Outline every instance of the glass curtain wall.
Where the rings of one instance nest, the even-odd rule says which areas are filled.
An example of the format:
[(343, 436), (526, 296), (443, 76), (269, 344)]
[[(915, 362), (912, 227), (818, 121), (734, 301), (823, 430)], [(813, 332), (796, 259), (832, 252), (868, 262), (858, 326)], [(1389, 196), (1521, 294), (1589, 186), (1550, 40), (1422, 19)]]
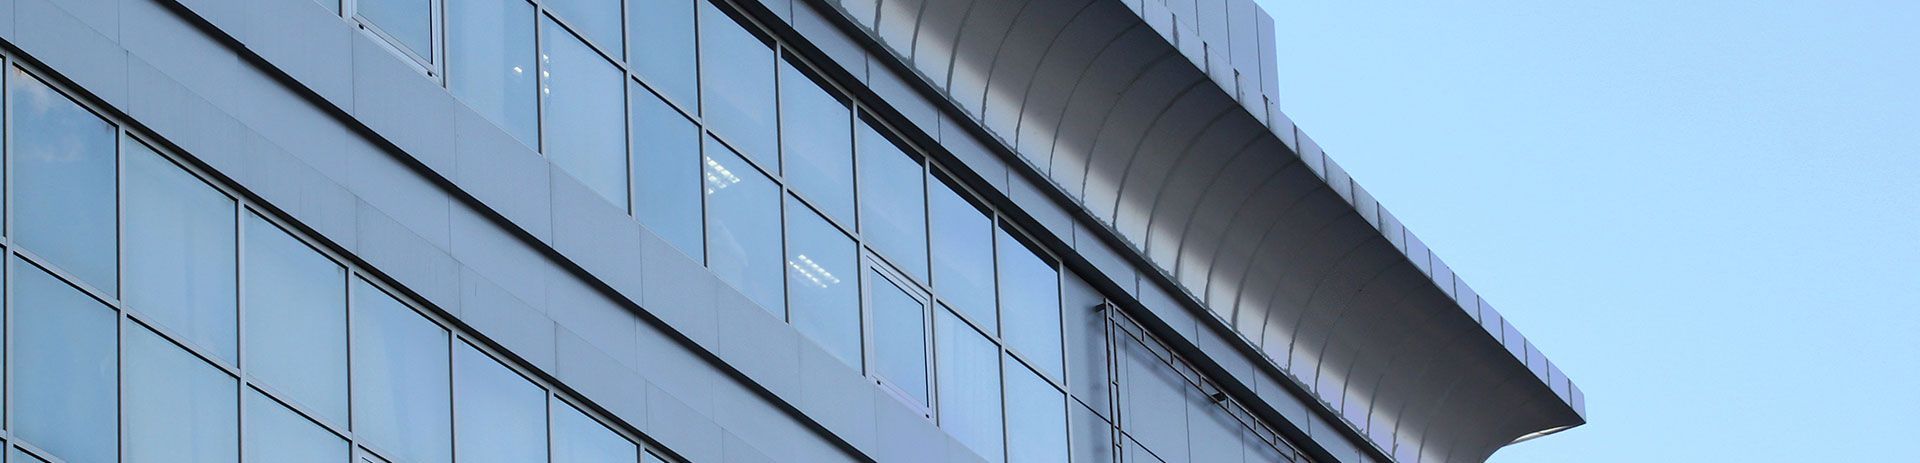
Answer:
[(0, 441), (12, 461), (117, 462), (320, 462), (371, 461), (442, 462), (639, 462), (647, 451), (634, 433), (606, 422), (517, 363), (503, 360), (484, 340), (450, 325), (439, 313), (399, 296), (387, 285), (200, 172), (27, 68), (2, 58), (5, 113), (4, 194), (13, 200), (0, 225), (0, 287), (5, 288), (3, 377), (9, 390), (0, 404)]

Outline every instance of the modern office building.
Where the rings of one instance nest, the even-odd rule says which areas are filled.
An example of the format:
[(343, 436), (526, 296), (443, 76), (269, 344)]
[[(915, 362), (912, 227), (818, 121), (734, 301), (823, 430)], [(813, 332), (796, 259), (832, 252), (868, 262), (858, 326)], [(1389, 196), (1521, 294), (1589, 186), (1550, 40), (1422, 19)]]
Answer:
[(1475, 462), (1512, 442), (1584, 423), (1583, 393), (1276, 109), (1274, 20), (1243, 0), (0, 0), (4, 109), (4, 398), (0, 431), (9, 462), (1040, 462)]

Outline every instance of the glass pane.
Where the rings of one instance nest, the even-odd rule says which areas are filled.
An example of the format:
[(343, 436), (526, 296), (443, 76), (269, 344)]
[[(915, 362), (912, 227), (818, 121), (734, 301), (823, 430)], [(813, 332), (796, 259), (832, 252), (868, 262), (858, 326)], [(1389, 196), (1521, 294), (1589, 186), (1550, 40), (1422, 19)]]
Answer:
[(708, 138), (706, 150), (706, 190), (708, 205), (709, 235), (708, 239), (709, 267), (723, 280), (732, 284), (750, 298), (778, 316), (784, 317), (782, 282), (784, 278), (781, 262), (780, 191), (767, 177), (716, 141)]
[(9, 448), (8, 451), (9, 457), (9, 461), (15, 463), (32, 463), (34, 462), (45, 463), (45, 460), (29, 454), (17, 448)]
[(991, 218), (943, 180), (930, 180), (929, 216), (931, 237), (933, 284), (938, 295), (988, 331), (997, 333), (998, 316), (995, 298), (993, 248), (994, 225)]
[(997, 231), (998, 240), (1000, 301), (1005, 320), (1002, 336), (1008, 347), (1020, 353), (1049, 375), (1059, 379), (1062, 370), (1061, 323), (1058, 274), (1052, 264), (1037, 255), (1021, 241), (1003, 229)]
[(1014, 463), (1046, 463), (1068, 461), (1068, 451), (1065, 395), (1035, 373), (1008, 356), (1005, 361), (1006, 383), (1007, 437), (1008, 461)]
[(878, 374), (923, 405), (930, 405), (927, 378), (925, 305), (889, 280), (870, 270), (869, 275), (871, 292), (869, 299), (872, 306), (875, 368)]
[(710, 2), (701, 2), (700, 25), (700, 51), (702, 75), (702, 101), (704, 119), (711, 129), (749, 157), (778, 171), (780, 163), (776, 150), (775, 56), (771, 47), (757, 35), (745, 28)]
[(154, 321), (228, 362), (237, 362), (237, 252), (234, 201), (142, 144), (130, 142), (126, 166), (126, 286), (124, 302), (134, 310), (152, 317)]
[(999, 357), (999, 348), (963, 321), (946, 310), (940, 310), (936, 321), (937, 375), (939, 394), (939, 425), (987, 461), (1002, 461), (1002, 430)]
[(239, 415), (235, 381), (233, 377), (144, 327), (128, 324), (126, 337), (125, 394), (126, 440), (125, 461), (131, 463), (154, 462), (236, 462), (239, 457)]
[(462, 463), (512, 463), (542, 461), (547, 457), (546, 391), (495, 360), (461, 341), (455, 359), (455, 406), (457, 455)]
[(252, 462), (295, 463), (339, 463), (349, 459), (349, 449), (345, 441), (320, 426), (256, 391), (248, 389), (246, 393), (246, 414), (243, 449), (244, 461)]
[(353, 428), (355, 435), (390, 453), (400, 461), (426, 463), (446, 463), (451, 461), (451, 448), (448, 334), (446, 330), (363, 280), (353, 279), (353, 356)]
[(553, 411), (553, 463), (630, 463), (636, 460), (638, 449), (636, 445), (570, 405), (555, 401), (551, 406)]
[(649, 452), (643, 455), (643, 463), (664, 463), (665, 460)]
[(245, 360), (248, 375), (264, 383), (285, 398), (335, 424), (344, 426), (348, 420), (347, 309), (345, 269), (269, 222), (251, 213), (245, 221), (245, 266), (247, 353)]
[(644, 78), (655, 89), (688, 108), (696, 108), (697, 68), (695, 20), (695, 4), (700, 0), (630, 0), (627, 13), (630, 24), (632, 46), (628, 47), (628, 60), (633, 70)]
[(116, 137), (114, 127), (32, 76), (16, 68), (12, 72), (11, 121), (14, 217), (14, 238), (17, 243), (88, 284), (111, 293), (117, 293), (116, 250)]
[(356, 0), (354, 3), (357, 14), (376, 26), (398, 43), (398, 45), (431, 62), (434, 58), (431, 47), (432, 24), (430, 0)]
[(449, 67), (448, 86), (451, 92), (476, 111), (489, 119), (528, 146), (538, 146), (536, 131), (538, 126), (534, 77), (536, 55), (533, 24), (534, 7), (523, 0), (471, 0), (447, 2)]
[(788, 198), (788, 256), (786, 260), (791, 321), (799, 331), (822, 345), (828, 351), (858, 371), (861, 365), (861, 331), (857, 271), (857, 250), (855, 242), (796, 199)]
[(850, 224), (854, 217), (853, 147), (850, 108), (821, 84), (786, 60), (781, 60), (781, 148), (788, 163), (783, 176), (793, 189), (798, 190), (822, 209), (828, 215)]
[(701, 261), (704, 254), (701, 193), (702, 163), (700, 152), (701, 135), (699, 128), (664, 102), (635, 84), (630, 84), (633, 95), (631, 127), (631, 145), (635, 183), (633, 189), (636, 214), (644, 225), (697, 261)]
[(622, 15), (620, 0), (544, 0), (543, 4), (583, 35), (603, 49), (616, 56), (622, 52), (621, 19)]
[(917, 158), (902, 150), (863, 119), (859, 125), (860, 203), (860, 232), (869, 244), (916, 279), (925, 280), (927, 276), (927, 238), (925, 196), (922, 169)]
[(36, 267), (16, 260), (14, 264), (13, 311), (14, 354), (12, 360), (14, 413), (12, 425), (16, 436), (70, 463), (109, 463), (115, 461), (118, 447), (116, 345), (116, 314), (112, 309)]
[(627, 172), (622, 73), (619, 69), (552, 21), (543, 20), (542, 43), (543, 78), (541, 88), (545, 98), (544, 150), (554, 163), (616, 205), (624, 206), (627, 199)]

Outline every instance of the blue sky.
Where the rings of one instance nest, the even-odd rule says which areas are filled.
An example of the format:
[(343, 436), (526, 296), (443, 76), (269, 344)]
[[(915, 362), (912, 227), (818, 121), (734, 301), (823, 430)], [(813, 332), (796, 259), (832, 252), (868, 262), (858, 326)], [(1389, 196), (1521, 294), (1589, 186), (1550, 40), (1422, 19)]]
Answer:
[(1590, 425), (1501, 450), (1494, 462), (1742, 461), (1878, 461), (1912, 455), (1920, 414), (1920, 1), (1670, 1), (1554, 2), (1503, 0), (1259, 0), (1278, 21), (1281, 107), (1353, 175), (1561, 366), (1587, 392)]

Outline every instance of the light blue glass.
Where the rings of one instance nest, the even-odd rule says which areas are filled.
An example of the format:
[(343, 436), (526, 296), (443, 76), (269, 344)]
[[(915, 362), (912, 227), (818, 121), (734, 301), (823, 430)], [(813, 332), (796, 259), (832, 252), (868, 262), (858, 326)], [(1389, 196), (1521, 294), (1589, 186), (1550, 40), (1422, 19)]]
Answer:
[(1036, 364), (1036, 368), (1057, 379), (1063, 368), (1060, 356), (1060, 271), (1013, 235), (1001, 229), (995, 233), (1000, 243), (1000, 317), (1006, 317), (999, 334), (1007, 347)]
[(700, 23), (700, 56), (703, 117), (710, 130), (716, 132), (745, 155), (776, 171), (781, 170), (777, 148), (775, 58), (773, 50), (767, 42), (709, 2), (701, 2)]
[(125, 462), (132, 463), (198, 462), (203, 463), (237, 462), (239, 458), (239, 419), (237, 383), (233, 377), (144, 327), (128, 324), (125, 338), (126, 354), (124, 396), (127, 402), (124, 412), (126, 423)]
[(350, 451), (346, 441), (255, 390), (249, 389), (245, 392), (246, 413), (243, 449), (244, 462), (298, 463), (340, 463), (348, 460)]
[(708, 139), (706, 148), (705, 187), (708, 210), (708, 265), (716, 275), (777, 316), (784, 319), (785, 307), (783, 297), (784, 266), (781, 259), (780, 190), (771, 180), (718, 142)]
[(631, 148), (633, 159), (634, 197), (633, 202), (636, 215), (644, 225), (683, 252), (700, 262), (703, 258), (702, 181), (704, 170), (700, 148), (702, 136), (698, 127), (667, 104), (637, 84), (629, 84), (633, 93), (631, 113)]
[(998, 347), (948, 310), (938, 310), (935, 322), (937, 381), (939, 392), (939, 425), (962, 443), (989, 462), (1001, 461), (1003, 455), (999, 352)]
[(1007, 461), (1011, 463), (1049, 463), (1068, 461), (1068, 444), (1065, 396), (1059, 390), (1011, 357), (1005, 358), (1006, 385)]
[(134, 310), (151, 317), (155, 322), (230, 363), (237, 362), (238, 343), (237, 272), (235, 212), (234, 201), (141, 143), (128, 143), (126, 162), (126, 249), (124, 302)]
[(116, 460), (119, 439), (117, 386), (116, 313), (110, 308), (34, 266), (15, 259), (12, 303), (14, 344), (12, 363), (14, 413), (12, 424), (15, 436), (71, 463), (110, 463)]
[(29, 454), (17, 448), (9, 448), (7, 453), (10, 455), (8, 461), (14, 463), (32, 463), (37, 462), (42, 463), (46, 463), (45, 460)]
[(622, 52), (622, 21), (621, 0), (546, 0), (542, 3), (584, 36), (614, 56), (619, 56)]
[(790, 61), (783, 58), (780, 62), (781, 147), (786, 163), (784, 178), (792, 188), (799, 191), (828, 215), (846, 223), (852, 223), (854, 218), (853, 144), (851, 111), (845, 102)]
[(1058, 272), (1050, 262), (1044, 259), (1007, 231), (1003, 229), (997, 231), (999, 272), (1000, 302), (1004, 319), (1002, 338), (1010, 349), (1020, 352), (1024, 358), (1037, 363), (1036, 367), (1052, 377), (1060, 378), (1063, 367), (1059, 279)]
[(356, 0), (353, 4), (357, 15), (366, 20), (397, 42), (399, 46), (431, 62), (435, 59), (432, 49), (433, 24), (431, 0)]
[(869, 271), (869, 302), (872, 306), (875, 369), (879, 375), (924, 407), (930, 406), (927, 375), (926, 307), (924, 303), (876, 272)]
[(628, 59), (631, 68), (645, 79), (655, 89), (692, 111), (697, 111), (697, 89), (698, 85), (695, 20), (696, 3), (702, 0), (629, 0), (627, 15), (632, 43), (627, 47)]
[(614, 204), (625, 207), (627, 199), (627, 166), (622, 72), (555, 22), (542, 19), (542, 74), (544, 151), (554, 163)]
[(363, 280), (353, 279), (353, 325), (353, 412), (352, 429), (357, 437), (391, 453), (397, 460), (420, 463), (449, 463), (451, 459), (451, 410), (448, 331)]
[(13, 68), (10, 81), (11, 124), (13, 197), (13, 238), (18, 244), (95, 288), (117, 294), (116, 136), (114, 127), (26, 72)]
[(995, 296), (994, 267), (994, 228), (992, 218), (941, 178), (930, 180), (929, 212), (932, 276), (935, 292), (944, 300), (992, 333), (998, 332), (998, 312)]
[(635, 444), (568, 404), (556, 401), (551, 404), (553, 419), (553, 454), (552, 463), (630, 463), (636, 461), (638, 448)]
[(861, 324), (857, 275), (857, 248), (853, 240), (799, 201), (789, 196), (787, 210), (787, 255), (786, 259), (788, 298), (791, 322), (796, 328), (857, 371), (861, 368)]
[(447, 3), (448, 88), (454, 95), (528, 146), (538, 147), (538, 130), (534, 25), (534, 7), (524, 0), (461, 0)]
[(247, 374), (323, 419), (343, 427), (348, 421), (348, 354), (346, 269), (263, 218), (250, 213), (245, 218), (244, 275), (247, 332), (245, 361)]
[(545, 390), (465, 342), (459, 342), (454, 361), (455, 435), (456, 453), (462, 463), (513, 463), (541, 461), (547, 459), (547, 396)]
[(925, 192), (922, 169), (918, 158), (907, 153), (863, 119), (859, 127), (859, 144), (860, 232), (867, 242), (890, 261), (918, 280), (926, 281), (928, 272), (928, 261)]
[(664, 463), (665, 460), (649, 452), (643, 455), (643, 463)]

